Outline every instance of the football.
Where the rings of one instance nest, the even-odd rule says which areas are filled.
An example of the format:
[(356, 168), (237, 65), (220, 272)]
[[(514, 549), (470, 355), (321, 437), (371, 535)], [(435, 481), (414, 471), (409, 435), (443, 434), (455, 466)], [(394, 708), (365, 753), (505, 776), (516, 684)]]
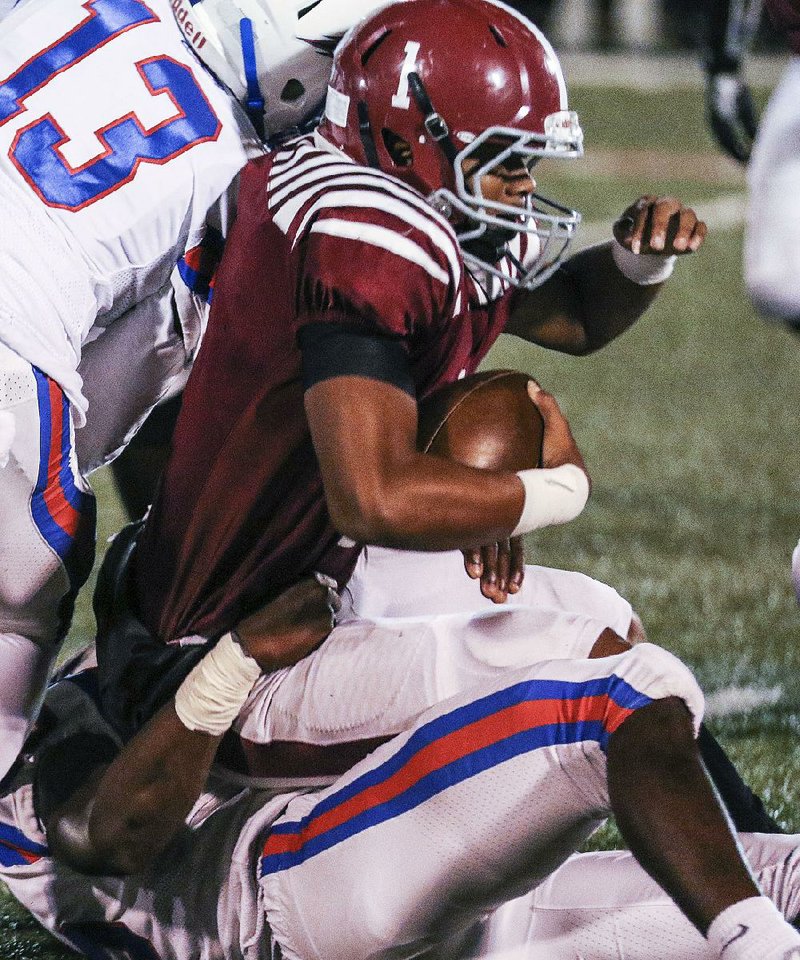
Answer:
[(543, 434), (543, 419), (527, 393), (528, 375), (513, 370), (493, 370), (476, 374), (439, 389), (419, 403), (418, 447), (421, 451), (438, 455), (475, 468), (514, 471), (540, 466)]

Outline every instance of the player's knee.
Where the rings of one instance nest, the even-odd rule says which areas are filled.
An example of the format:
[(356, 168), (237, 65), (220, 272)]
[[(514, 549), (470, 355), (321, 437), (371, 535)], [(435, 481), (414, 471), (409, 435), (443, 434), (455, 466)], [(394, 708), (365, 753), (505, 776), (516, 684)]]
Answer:
[(676, 698), (684, 703), (691, 716), (695, 732), (699, 729), (704, 710), (704, 696), (691, 671), (673, 654), (653, 644), (645, 642), (637, 645), (619, 658), (619, 664), (615, 669), (616, 676), (623, 680), (638, 693), (648, 699), (640, 704), (644, 707), (647, 702)]
[(69, 589), (69, 584), (63, 569), (42, 570), (40, 576), (22, 576), (17, 569), (17, 576), (0, 578), (0, 634), (18, 634), (38, 644), (46, 644), (55, 641), (62, 620), (61, 603)]

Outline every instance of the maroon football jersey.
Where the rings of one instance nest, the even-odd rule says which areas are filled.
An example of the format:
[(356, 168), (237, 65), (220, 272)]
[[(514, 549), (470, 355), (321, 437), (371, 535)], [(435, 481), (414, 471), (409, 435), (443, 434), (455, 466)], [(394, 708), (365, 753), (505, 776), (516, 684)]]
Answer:
[(765, 5), (775, 26), (786, 33), (793, 52), (800, 55), (800, 0), (765, 0)]
[(139, 608), (148, 627), (165, 641), (192, 634), (215, 636), (299, 578), (318, 569), (346, 582), (359, 550), (341, 546), (328, 517), (321, 479), (304, 411), (298, 331), (306, 324), (347, 324), (347, 329), (394, 336), (405, 348), (418, 398), (474, 370), (504, 327), (509, 307), (506, 284), (495, 281), (494, 299), (467, 273), (452, 228), (417, 192), (379, 171), (360, 167), (321, 141), (307, 136), (249, 164), (242, 176), (237, 215), (218, 274), (208, 330), (189, 380), (166, 474), (140, 540), (136, 567)]

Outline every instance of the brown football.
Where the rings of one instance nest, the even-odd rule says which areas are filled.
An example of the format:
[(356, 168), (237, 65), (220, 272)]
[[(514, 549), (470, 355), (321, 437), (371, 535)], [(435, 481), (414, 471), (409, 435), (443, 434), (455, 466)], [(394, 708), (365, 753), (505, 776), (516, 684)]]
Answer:
[(541, 415), (527, 393), (528, 375), (510, 370), (494, 370), (476, 374), (439, 389), (419, 404), (418, 449), (444, 457), (469, 466), (484, 469), (515, 471), (540, 466), (544, 424)]

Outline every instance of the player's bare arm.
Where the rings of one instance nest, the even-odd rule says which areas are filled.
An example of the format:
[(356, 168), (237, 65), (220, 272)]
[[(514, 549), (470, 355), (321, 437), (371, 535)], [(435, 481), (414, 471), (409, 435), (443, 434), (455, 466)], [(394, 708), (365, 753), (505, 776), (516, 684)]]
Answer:
[[(222, 737), (260, 674), (294, 664), (316, 648), (331, 631), (339, 599), (326, 577), (302, 581), (238, 625), (236, 633), (224, 636), (181, 685), (173, 702), (166, 704), (110, 762), (87, 768), (84, 780), (72, 794), (43, 817), (50, 847), (56, 856), (80, 872), (125, 875), (142, 871), (158, 855), (181, 827), (204, 787)], [(68, 743), (43, 769), (46, 779), (58, 778), (61, 763), (75, 761)]]
[(472, 469), (417, 451), (417, 400), (397, 386), (364, 377), (335, 377), (313, 385), (306, 393), (305, 407), (322, 474), (329, 511), (337, 531), (359, 542), (413, 549), (444, 550), (482, 544), (507, 538), (519, 521), (524, 499), (522, 484), (514, 473), (497, 473)]
[[(463, 551), (466, 571), (471, 578), (479, 579), (482, 594), (497, 603), (504, 603), (509, 595), (519, 592), (524, 575), (525, 560), (522, 537), (512, 537), (506, 540)], [(567, 463), (577, 465), (589, 476), (585, 463), (568, 424), (552, 394), (544, 390), (533, 380), (528, 383), (528, 393), (542, 416), (544, 427), (541, 464), (543, 468), (556, 468)]]
[[(505, 541), (518, 530), (526, 499), (524, 484), (517, 473), (474, 469), (417, 450), (417, 402), (412, 396), (394, 385), (364, 377), (334, 377), (315, 384), (305, 394), (306, 411), (324, 483), (328, 507), (337, 530), (356, 541), (410, 549), (436, 550), (461, 549)], [(547, 457), (557, 467), (569, 462), (585, 472), (583, 461), (555, 400), (546, 394), (539, 407), (546, 410)]]
[(706, 238), (707, 228), (693, 210), (674, 197), (644, 196), (628, 207), (614, 224), (614, 240), (588, 248), (574, 255), (551, 277), (536, 289), (518, 291), (506, 331), (545, 347), (576, 355), (583, 355), (596, 351), (623, 333), (639, 319), (652, 303), (666, 279), (658, 280), (660, 267), (668, 276), (670, 256), (686, 256), (697, 251)]

